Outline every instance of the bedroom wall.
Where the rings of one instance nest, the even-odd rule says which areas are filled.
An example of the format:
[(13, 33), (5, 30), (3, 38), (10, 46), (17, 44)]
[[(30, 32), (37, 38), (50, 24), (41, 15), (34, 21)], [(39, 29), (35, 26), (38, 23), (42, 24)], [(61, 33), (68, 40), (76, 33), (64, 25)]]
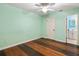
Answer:
[(0, 49), (4, 48), (8, 46), (23, 42), (33, 39), (39, 38), (42, 37), (43, 32), (42, 34), (42, 27), (43, 29), (42, 24), (43, 24), (42, 19), (43, 19), (42, 16), (36, 14), (31, 12), (25, 11), (21, 9), (14, 7), (11, 6), (6, 4), (0, 4)]
[[(65, 24), (66, 20), (66, 16), (71, 15), (77, 14), (79, 17), (79, 8), (72, 8), (74, 9), (65, 10), (61, 12), (49, 12), (48, 17), (52, 17), (55, 18), (55, 23), (56, 21), (55, 25), (56, 24), (54, 35), (51, 37), (58, 41), (65, 42), (66, 42), (66, 29)], [(46, 36), (48, 35), (46, 30), (45, 29), (45, 33), (44, 37), (48, 37)], [(78, 33), (78, 37), (79, 37), (79, 31)], [(78, 38), (78, 43), (79, 43), (79, 39)], [(78, 20), (79, 20), (79, 19), (78, 18)], [(46, 25), (46, 22), (45, 23)], [(79, 27), (79, 26), (78, 25), (78, 27)], [(54, 36), (54, 37), (53, 38), (53, 36)]]

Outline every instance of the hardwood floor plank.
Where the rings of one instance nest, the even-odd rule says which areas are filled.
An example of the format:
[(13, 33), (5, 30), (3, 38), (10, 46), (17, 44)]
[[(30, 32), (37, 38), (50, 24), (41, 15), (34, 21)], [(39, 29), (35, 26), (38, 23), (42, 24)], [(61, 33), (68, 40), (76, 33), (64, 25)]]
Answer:
[(34, 50), (30, 47), (26, 45), (22, 44), (23, 45), (19, 45), (20, 49), (21, 49), (30, 56), (43, 56), (43, 54), (40, 54), (38, 51)]
[(76, 54), (75, 54), (69, 51), (67, 51), (63, 49), (56, 47), (56, 45), (51, 45), (46, 43), (48, 42), (41, 40), (34, 40), (36, 41), (32, 41), (34, 42), (47, 47), (60, 52), (65, 54), (66, 55), (78, 55)]
[(67, 55), (64, 50), (60, 49), (57, 47), (50, 45), (45, 42), (40, 41), (36, 40), (38, 41), (34, 41), (34, 42), (44, 46), (52, 49), (60, 52), (65, 54), (66, 55)]
[(46, 47), (45, 47), (33, 42), (28, 42), (30, 43), (26, 43), (26, 45), (30, 46), (30, 47), (39, 52), (42, 54), (46, 55), (47, 56), (64, 56), (64, 54), (59, 52)]
[[(77, 47), (71, 46), (64, 44), (59, 43), (57, 42), (53, 42), (55, 41), (48, 39), (50, 40), (46, 39), (40, 40), (42, 39), (36, 41), (42, 41), (42, 43), (46, 43), (47, 44), (48, 42), (49, 46), (54, 46), (62, 50), (66, 51), (66, 54), (69, 55), (79, 55), (78, 50), (79, 52), (79, 49)], [(69, 52), (70, 52), (70, 53), (69, 54)]]
[(0, 56), (5, 56), (7, 55), (3, 52), (5, 51), (0, 51)]
[(15, 47), (10, 48), (3, 51), (5, 52), (7, 56), (26, 56), (27, 54), (18, 47), (15, 46)]
[(79, 48), (78, 48), (75, 46), (73, 46), (61, 43), (55, 41), (50, 39), (45, 39), (41, 40), (41, 39), (37, 41), (42, 41), (44, 43), (48, 43), (49, 45), (50, 47), (50, 45), (53, 46), (54, 46), (62, 50), (66, 51), (66, 54), (69, 55), (75, 55), (73, 56), (78, 55), (79, 55), (78, 50), (79, 52)]

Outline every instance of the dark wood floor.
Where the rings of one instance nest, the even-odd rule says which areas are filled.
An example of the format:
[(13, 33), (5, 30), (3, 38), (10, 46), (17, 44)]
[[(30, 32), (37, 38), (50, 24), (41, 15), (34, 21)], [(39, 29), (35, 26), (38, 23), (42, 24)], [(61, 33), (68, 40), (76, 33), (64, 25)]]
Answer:
[(39, 39), (32, 41), (19, 45), (18, 45), (14, 47), (13, 47), (0, 51), (0, 56), (65, 56), (66, 55), (71, 56), (75, 56), (79, 55), (79, 48), (77, 46), (73, 46), (68, 44), (61, 43), (50, 39), (46, 39), (42, 38), (40, 39)]

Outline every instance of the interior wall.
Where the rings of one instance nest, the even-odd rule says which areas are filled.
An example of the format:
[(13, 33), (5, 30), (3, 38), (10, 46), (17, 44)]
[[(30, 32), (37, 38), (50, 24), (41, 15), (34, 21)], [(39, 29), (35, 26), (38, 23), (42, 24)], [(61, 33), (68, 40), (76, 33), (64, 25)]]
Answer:
[[(48, 18), (48, 17), (54, 17), (55, 18), (55, 21), (56, 23), (55, 23), (56, 25), (55, 26), (57, 26), (55, 27), (55, 32), (54, 32), (54, 35), (52, 36), (53, 39), (57, 40), (57, 41), (66, 42), (66, 18), (68, 15), (74, 15), (74, 14), (77, 14), (79, 16), (79, 8), (73, 8), (73, 9), (65, 10), (61, 12), (51, 12), (48, 14), (48, 17), (47, 17)], [(45, 30), (45, 35), (44, 36), (47, 37), (48, 34), (47, 34), (47, 31)], [(78, 32), (78, 36), (79, 36), (79, 32)], [(46, 22), (45, 22), (46, 25)], [(55, 36), (53, 37), (53, 36)], [(78, 41), (79, 42), (79, 40)], [(79, 20), (79, 19), (78, 19)], [(78, 26), (79, 27), (79, 26)]]
[(10, 45), (16, 44), (22, 42), (36, 38), (38, 38), (42, 37), (43, 32), (42, 34), (42, 27), (43, 29), (42, 24), (43, 24), (42, 19), (43, 19), (42, 16), (36, 14), (31, 12), (25, 11), (21, 9), (14, 7), (11, 6), (6, 4), (0, 4), (0, 49), (6, 47)]

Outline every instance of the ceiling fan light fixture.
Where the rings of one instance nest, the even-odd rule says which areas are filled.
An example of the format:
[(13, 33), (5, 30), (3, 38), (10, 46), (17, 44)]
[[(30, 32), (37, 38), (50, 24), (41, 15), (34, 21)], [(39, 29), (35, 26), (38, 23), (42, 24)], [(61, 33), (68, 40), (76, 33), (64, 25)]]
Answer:
[(42, 10), (43, 13), (47, 13), (48, 10), (47, 7), (43, 7)]
[[(40, 4), (36, 4), (34, 5), (40, 8), (40, 9), (43, 13), (47, 13), (49, 11), (53, 9), (50, 9), (50, 7), (52, 7), (56, 4), (54, 3), (38, 3)], [(54, 11), (55, 10), (53, 10), (53, 11)]]

